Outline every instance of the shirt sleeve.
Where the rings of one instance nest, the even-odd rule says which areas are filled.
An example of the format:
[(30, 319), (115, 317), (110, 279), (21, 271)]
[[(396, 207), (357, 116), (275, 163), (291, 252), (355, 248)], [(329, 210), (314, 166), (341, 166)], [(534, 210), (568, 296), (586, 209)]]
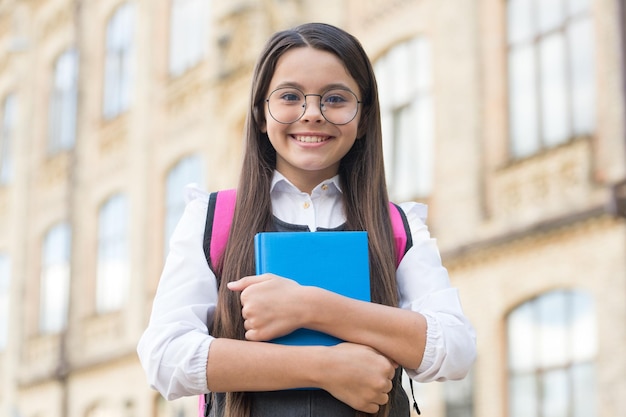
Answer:
[(181, 218), (171, 237), (169, 251), (158, 285), (148, 326), (140, 338), (137, 349), (138, 355), (151, 387), (159, 391), (168, 401), (184, 396), (204, 394), (207, 390), (206, 371), (209, 347), (213, 339), (208, 333), (208, 323), (212, 322), (217, 299), (217, 288), (215, 276), (207, 265), (202, 245), (208, 202), (208, 194), (190, 188), (187, 192), (188, 203)]
[(403, 203), (401, 206), (405, 213), (410, 226), (413, 245), (404, 256), (397, 270), (397, 278), (400, 297), (400, 307), (420, 313), (426, 318), (427, 324), (426, 344), (422, 362), (418, 369), (407, 370), (407, 374), (417, 382), (440, 381), (463, 378), (469, 370), (476, 357), (476, 338), (474, 328), (464, 314), (459, 297), (458, 290), (451, 286), (447, 270), (443, 267), (439, 251), (425, 223), (426, 215), (426, 206), (416, 203)]

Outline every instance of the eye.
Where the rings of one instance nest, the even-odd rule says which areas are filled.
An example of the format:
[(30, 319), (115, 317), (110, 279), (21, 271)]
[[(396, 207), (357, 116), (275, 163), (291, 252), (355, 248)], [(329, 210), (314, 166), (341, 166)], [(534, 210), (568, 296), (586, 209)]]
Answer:
[(280, 100), (285, 102), (288, 103), (297, 103), (302, 101), (303, 99), (303, 94), (296, 90), (284, 90), (279, 92), (279, 96)]
[(347, 103), (354, 102), (357, 100), (352, 93), (348, 91), (344, 90), (333, 90), (324, 94), (322, 101), (323, 100), (324, 105), (336, 107), (344, 105)]

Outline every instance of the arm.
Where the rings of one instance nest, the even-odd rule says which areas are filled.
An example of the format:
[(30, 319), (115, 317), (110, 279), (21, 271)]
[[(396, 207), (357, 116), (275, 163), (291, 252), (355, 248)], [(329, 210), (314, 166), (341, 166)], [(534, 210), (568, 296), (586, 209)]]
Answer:
[(414, 203), (406, 203), (401, 205), (408, 218), (412, 232), (413, 246), (405, 256), (397, 271), (397, 277), (400, 296), (400, 307), (421, 313), (427, 320), (427, 339), (422, 362), (418, 368), (406, 368), (408, 375), (417, 382), (441, 381), (449, 379), (462, 379), (470, 369), (476, 357), (476, 339), (475, 330), (464, 313), (457, 288), (451, 286), (447, 270), (443, 267), (435, 239), (431, 237), (425, 222), (425, 206)]
[(228, 339), (215, 339), (211, 345), (207, 369), (207, 379), (211, 391), (219, 392), (240, 391), (267, 391), (296, 388), (316, 387), (324, 389), (340, 400), (358, 410), (370, 413), (377, 412), (380, 405), (387, 403), (388, 393), (391, 389), (396, 366), (385, 357), (367, 346), (345, 343), (330, 347), (322, 346), (290, 346), (261, 342), (244, 341)]
[(426, 320), (421, 314), (393, 307), (351, 299), (317, 287), (301, 286), (293, 281), (270, 274), (265, 274), (246, 278), (227, 284), (231, 290), (242, 291), (241, 298), (243, 306), (242, 314), (245, 320), (246, 336), (247, 340), (266, 341), (281, 336), (301, 327), (323, 332), (353, 343), (369, 346), (401, 365), (413, 369), (418, 367), (421, 361), (426, 335)]
[(243, 314), (249, 340), (268, 340), (288, 333), (296, 328), (303, 327), (321, 331), (351, 342), (370, 346), (406, 368), (411, 376), (417, 380), (424, 381), (462, 378), (466, 374), (475, 357), (475, 338), (473, 329), (464, 315), (458, 297), (457, 291), (450, 286), (447, 272), (441, 264), (438, 250), (425, 225), (418, 205), (408, 205), (405, 210), (410, 223), (414, 245), (407, 253), (397, 271), (398, 288), (400, 293), (400, 308), (391, 307), (357, 301), (316, 288), (299, 286), (294, 282), (267, 274), (262, 276), (248, 277), (228, 285), (231, 290), (242, 291)]

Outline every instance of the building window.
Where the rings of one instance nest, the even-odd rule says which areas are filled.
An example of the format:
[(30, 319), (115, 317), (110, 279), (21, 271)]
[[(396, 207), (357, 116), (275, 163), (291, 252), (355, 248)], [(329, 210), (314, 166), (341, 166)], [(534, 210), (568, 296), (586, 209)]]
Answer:
[(445, 411), (445, 417), (474, 417), (473, 406), (473, 379), (471, 371), (464, 379), (453, 381), (446, 381), (444, 385)]
[(56, 333), (62, 331), (66, 328), (69, 302), (70, 286), (71, 234), (69, 224), (62, 223), (49, 230), (44, 239), (42, 255), (42, 269), (40, 295), (40, 316), (39, 320), (41, 333)]
[(204, 59), (206, 53), (207, 37), (207, 29), (209, 25), (209, 13), (210, 1), (204, 0), (172, 0), (171, 7), (170, 44), (169, 53), (169, 70), (171, 75), (175, 77), (180, 75), (197, 64)]
[(10, 319), (10, 289), (11, 277), (9, 257), (6, 254), (0, 253), (0, 351), (4, 351), (7, 347)]
[(99, 213), (98, 234), (98, 251), (96, 297), (96, 309), (100, 314), (119, 310), (124, 306), (128, 298), (130, 273), (129, 266), (128, 221), (129, 211), (126, 197), (118, 193), (106, 201), (102, 206)]
[(390, 194), (393, 199), (406, 200), (427, 197), (432, 190), (433, 173), (434, 111), (433, 107), (430, 46), (428, 40), (422, 37), (418, 37), (406, 42), (395, 46), (377, 61), (375, 67), (379, 88), (386, 170)]
[(15, 99), (14, 95), (9, 95), (3, 100), (0, 116), (0, 185), (7, 184), (12, 180), (13, 172), (13, 155), (12, 153), (13, 139), (15, 127)]
[(77, 106), (78, 90), (78, 59), (76, 50), (72, 48), (62, 54), (57, 60), (54, 69), (54, 75), (49, 112), (49, 134), (48, 149), (50, 153), (55, 153), (62, 150), (70, 149), (74, 146), (76, 134)]
[(114, 118), (128, 109), (130, 105), (132, 82), (132, 59), (134, 31), (134, 7), (129, 3), (125, 3), (117, 9), (107, 24), (106, 35), (106, 47), (104, 90), (104, 99), (103, 112), (106, 119)]
[(509, 104), (510, 155), (515, 158), (525, 157), (575, 138), (591, 135), (595, 128), (595, 104), (593, 31), (589, 0), (570, 0), (556, 1), (534, 0), (509, 0), (507, 5)]
[(597, 350), (597, 331), (593, 302), (589, 295), (580, 292), (563, 290), (549, 292), (523, 304), (510, 313), (507, 319), (509, 383), (509, 417), (597, 417), (595, 390), (594, 360)]
[(185, 202), (183, 198), (183, 187), (191, 183), (197, 183), (201, 188), (205, 186), (204, 179), (204, 167), (200, 156), (196, 155), (190, 155), (179, 161), (168, 173), (166, 183), (166, 196), (165, 207), (166, 211), (165, 220), (165, 253), (167, 253), (169, 240), (176, 226), (182, 215), (185, 208)]

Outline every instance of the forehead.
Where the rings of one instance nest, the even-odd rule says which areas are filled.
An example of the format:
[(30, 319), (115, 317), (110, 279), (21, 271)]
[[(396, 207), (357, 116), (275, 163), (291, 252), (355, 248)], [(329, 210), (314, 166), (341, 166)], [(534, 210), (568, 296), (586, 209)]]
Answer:
[(288, 85), (300, 87), (307, 93), (324, 91), (329, 86), (342, 85), (358, 93), (358, 84), (348, 72), (343, 62), (333, 53), (309, 47), (298, 47), (285, 52), (279, 59), (270, 83), (270, 91), (276, 88)]

